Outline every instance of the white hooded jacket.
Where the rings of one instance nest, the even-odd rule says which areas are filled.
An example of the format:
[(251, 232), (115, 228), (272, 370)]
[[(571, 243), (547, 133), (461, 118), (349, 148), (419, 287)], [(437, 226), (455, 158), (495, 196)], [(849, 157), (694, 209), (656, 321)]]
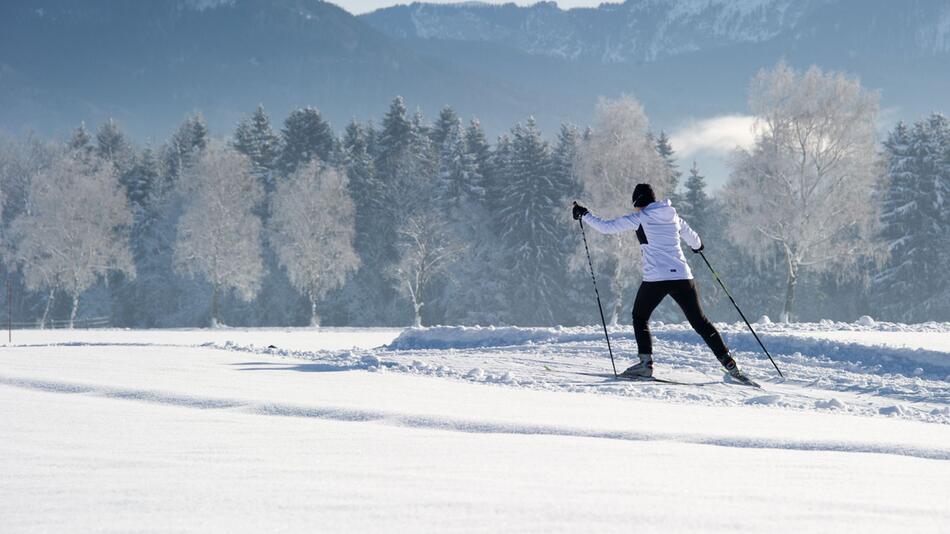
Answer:
[(678, 216), (669, 199), (650, 203), (641, 210), (612, 220), (603, 220), (590, 213), (582, 217), (583, 222), (603, 234), (614, 234), (635, 229), (641, 246), (643, 261), (643, 281), (655, 281), (693, 279), (692, 274), (679, 242), (681, 237), (693, 249), (699, 249), (702, 243), (698, 235)]

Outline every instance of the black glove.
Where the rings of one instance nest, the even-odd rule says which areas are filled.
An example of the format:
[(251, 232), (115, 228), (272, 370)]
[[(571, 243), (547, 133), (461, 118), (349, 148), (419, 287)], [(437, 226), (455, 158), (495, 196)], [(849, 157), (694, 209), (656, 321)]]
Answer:
[(698, 253), (704, 250), (704, 243), (701, 242), (700, 247), (698, 248), (691, 248), (691, 249), (694, 253)]
[(588, 209), (580, 205), (575, 201), (573, 205), (572, 215), (575, 220), (579, 220), (590, 211)]

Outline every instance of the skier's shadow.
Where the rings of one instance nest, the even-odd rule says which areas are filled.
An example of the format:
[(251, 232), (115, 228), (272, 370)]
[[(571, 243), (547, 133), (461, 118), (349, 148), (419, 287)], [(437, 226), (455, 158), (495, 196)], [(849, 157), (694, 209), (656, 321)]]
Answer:
[(356, 366), (337, 366), (317, 363), (307, 364), (286, 364), (271, 362), (241, 362), (237, 363), (232, 363), (227, 365), (238, 367), (237, 371), (285, 371), (308, 372), (341, 372), (355, 370), (361, 368)]

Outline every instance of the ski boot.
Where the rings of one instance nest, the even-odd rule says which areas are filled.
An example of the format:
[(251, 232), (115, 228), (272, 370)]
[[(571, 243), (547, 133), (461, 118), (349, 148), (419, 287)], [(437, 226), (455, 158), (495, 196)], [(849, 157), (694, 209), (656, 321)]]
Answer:
[(639, 354), (640, 362), (628, 368), (622, 372), (620, 376), (631, 378), (651, 378), (653, 374), (653, 362), (651, 354)]
[(743, 372), (739, 368), (735, 361), (730, 357), (724, 366), (724, 367), (727, 372), (727, 380), (738, 384), (756, 387), (761, 387), (757, 383), (753, 381)]

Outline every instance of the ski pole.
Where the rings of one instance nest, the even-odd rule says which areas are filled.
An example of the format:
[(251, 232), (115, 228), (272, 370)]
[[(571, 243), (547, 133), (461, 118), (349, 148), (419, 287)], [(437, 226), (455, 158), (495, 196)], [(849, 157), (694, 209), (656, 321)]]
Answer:
[(582, 220), (578, 219), (584, 243), (593, 283), (598, 307), (607, 344), (615, 377), (615, 379), (618, 375), (613, 355), (601, 302), (595, 276), (590, 253)]
[(749, 322), (731, 294), (725, 286), (718, 274), (713, 268), (710, 263), (701, 250), (700, 249), (699, 253), (716, 280), (725, 292), (728, 297), (753, 335), (760, 346), (768, 357), (771, 362), (780, 376), (780, 377), (784, 378), (783, 374)]

